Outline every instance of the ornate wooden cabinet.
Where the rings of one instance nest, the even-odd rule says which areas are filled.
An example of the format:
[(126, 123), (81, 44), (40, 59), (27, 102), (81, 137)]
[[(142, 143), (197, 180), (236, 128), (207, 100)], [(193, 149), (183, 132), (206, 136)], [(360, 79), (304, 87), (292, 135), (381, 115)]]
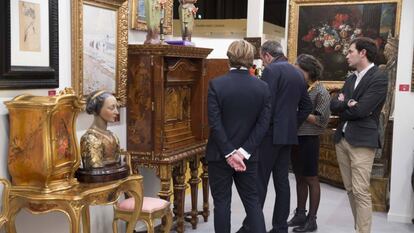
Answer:
[[(131, 154), (134, 167), (139, 166), (153, 167), (157, 169), (157, 174), (161, 181), (161, 189), (158, 196), (169, 201), (174, 191), (174, 203), (177, 220), (177, 232), (183, 232), (184, 212), (185, 173), (188, 161), (190, 162), (191, 176), (189, 182), (192, 188), (193, 198), (197, 192), (197, 187), (200, 182), (198, 175), (199, 160), (204, 156), (207, 126), (204, 124), (206, 115), (204, 104), (206, 94), (204, 86), (205, 66), (205, 59), (212, 49), (182, 46), (160, 45), (130, 45), (128, 55), (127, 131), (127, 150)], [(203, 213), (205, 222), (208, 216), (207, 169), (204, 165), (204, 172), (201, 176), (205, 187)], [(195, 228), (197, 221), (197, 200), (193, 200), (193, 206), (191, 214), (191, 222)], [(170, 189), (172, 181), (174, 185), (174, 190)]]

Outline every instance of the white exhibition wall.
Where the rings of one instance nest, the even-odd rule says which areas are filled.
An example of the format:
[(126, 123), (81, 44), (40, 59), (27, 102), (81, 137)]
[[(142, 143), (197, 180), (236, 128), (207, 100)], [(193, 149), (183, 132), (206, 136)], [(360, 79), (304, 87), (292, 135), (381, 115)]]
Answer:
[[(60, 85), (56, 92), (65, 87), (71, 87), (71, 10), (70, 1), (59, 1), (59, 75)], [(17, 232), (23, 232), (62, 233), (69, 232), (69, 225), (65, 214), (59, 212), (37, 215), (33, 215), (26, 211), (22, 211), (17, 216), (16, 220)], [(0, 138), (2, 139), (0, 143), (0, 177), (8, 177), (7, 166), (8, 134), (9, 131), (7, 109), (3, 103), (20, 94), (27, 93), (44, 96), (48, 94), (48, 89), (37, 89), (33, 90), (0, 90)], [(91, 227), (92, 232), (108, 233), (112, 231), (112, 226), (113, 212), (111, 206), (100, 206), (91, 208)], [(208, 58), (225, 58), (228, 45), (231, 43), (232, 39), (214, 39), (192, 38), (198, 47), (215, 48)], [(159, 189), (157, 178), (153, 170), (143, 169), (139, 172), (144, 175), (145, 196), (155, 196)], [(126, 112), (124, 107), (120, 112), (121, 113), (120, 122), (110, 126), (110, 130), (120, 137), (121, 147), (126, 148)], [(92, 117), (82, 112), (77, 119), (77, 135), (79, 139), (92, 122)], [(129, 44), (142, 44), (145, 39), (146, 32), (129, 31)]]
[[(390, 200), (391, 207), (388, 216), (389, 221), (396, 221), (409, 222), (414, 215), (414, 196), (409, 183), (414, 162), (413, 156), (414, 142), (414, 110), (411, 106), (414, 101), (414, 94), (407, 92), (396, 92), (393, 150), (391, 193)], [(401, 24), (400, 48), (397, 85), (411, 82), (411, 69), (413, 54), (414, 29), (412, 22), (414, 22), (414, 1), (408, 0), (403, 1)], [(70, 1), (59, 1), (59, 56), (60, 62), (59, 66), (60, 86), (57, 90), (71, 86), (71, 28)], [(70, 231), (66, 216), (61, 213), (53, 213), (38, 215), (31, 215), (27, 211), (23, 211), (17, 215), (16, 223), (18, 232), (66, 233)], [(3, 102), (23, 93), (30, 93), (36, 95), (47, 95), (47, 90), (0, 90), (0, 97), (0, 151), (0, 177), (8, 177), (7, 168), (8, 126), (7, 110)], [(104, 207), (93, 207), (91, 217), (92, 232), (111, 233), (112, 207), (106, 206)], [(236, 38), (221, 39), (201, 38), (192, 38), (198, 47), (215, 48), (208, 58), (225, 58), (228, 45)], [(126, 146), (126, 111), (122, 108), (120, 122), (110, 126), (110, 130), (119, 136), (122, 148)], [(152, 171), (143, 170), (144, 179), (145, 195), (155, 195), (160, 186), (153, 185), (157, 179)], [(92, 118), (83, 112), (79, 117), (77, 123), (77, 133), (79, 138), (90, 125)], [(143, 32), (129, 31), (129, 43), (142, 43), (145, 37)]]
[(413, 170), (414, 160), (414, 108), (412, 107), (414, 102), (414, 92), (403, 92), (399, 91), (399, 84), (410, 84), (412, 76), (414, 37), (414, 1), (410, 0), (403, 1), (401, 20), (399, 48), (398, 64), (397, 73), (394, 118), (394, 130), (391, 173), (390, 196), (390, 208), (388, 214), (388, 221), (410, 222), (414, 215), (414, 197), (413, 190), (411, 186), (411, 175)]

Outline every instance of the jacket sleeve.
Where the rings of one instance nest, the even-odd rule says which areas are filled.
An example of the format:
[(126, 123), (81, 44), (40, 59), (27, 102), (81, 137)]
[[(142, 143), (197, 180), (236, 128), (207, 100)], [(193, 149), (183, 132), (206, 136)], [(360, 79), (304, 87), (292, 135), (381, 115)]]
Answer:
[[(348, 105), (347, 104), (350, 98), (348, 98), (350, 97), (345, 95), (345, 100), (343, 101), (338, 100), (338, 97), (340, 93), (344, 93), (346, 88), (350, 85), (350, 81), (352, 76), (349, 76), (345, 81), (345, 82), (342, 88), (339, 93), (333, 96), (332, 96), (330, 104), (330, 109), (332, 113), (338, 115), (347, 109), (348, 109)], [(350, 86), (349, 88), (351, 88)]]
[(270, 121), (271, 109), (271, 101), (270, 103), (271, 97), (270, 92), (268, 86), (266, 85), (265, 91), (265, 95), (262, 110), (256, 122), (255, 126), (251, 132), (248, 138), (244, 143), (242, 147), (245, 150), (250, 154), (254, 152), (256, 148), (261, 142), (266, 133), (267, 133)]
[[(340, 94), (333, 96), (330, 103), (330, 108), (331, 112), (338, 115), (344, 111), (348, 108), (347, 104), (348, 100), (342, 101), (338, 100), (338, 96)], [(343, 91), (339, 92), (342, 93), (342, 92)]]
[(208, 91), (208, 95), (207, 99), (208, 103), (208, 121), (210, 129), (210, 137), (209, 139), (214, 141), (218, 147), (222, 156), (226, 155), (232, 152), (235, 148), (229, 140), (227, 136), (222, 123), (221, 110), (220, 104), (219, 102), (217, 93), (214, 87), (213, 82), (210, 81)]
[(387, 94), (388, 82), (387, 76), (382, 72), (374, 81), (372, 81), (368, 87), (362, 95), (357, 101), (358, 103), (354, 106), (347, 109), (340, 114), (341, 119), (346, 121), (350, 121), (355, 120), (366, 117), (372, 114), (372, 112), (376, 109), (383, 103), (385, 99)]

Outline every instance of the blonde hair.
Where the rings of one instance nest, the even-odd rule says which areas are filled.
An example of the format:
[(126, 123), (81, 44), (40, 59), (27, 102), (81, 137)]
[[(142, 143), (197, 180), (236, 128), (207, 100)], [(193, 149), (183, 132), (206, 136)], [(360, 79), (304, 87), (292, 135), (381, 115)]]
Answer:
[(229, 60), (230, 67), (239, 68), (243, 66), (244, 67), (248, 68), (252, 66), (255, 52), (255, 47), (251, 44), (248, 42), (244, 40), (239, 40), (232, 42), (229, 47), (227, 53)]

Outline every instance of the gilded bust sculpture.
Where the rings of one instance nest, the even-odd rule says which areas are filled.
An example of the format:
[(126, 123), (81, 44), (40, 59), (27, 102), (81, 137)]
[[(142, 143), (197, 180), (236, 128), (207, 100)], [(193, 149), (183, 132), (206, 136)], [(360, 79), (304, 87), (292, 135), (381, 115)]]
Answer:
[[(89, 174), (91, 176), (103, 176), (105, 174), (110, 174), (115, 175), (115, 179), (125, 177), (125, 171), (128, 170), (125, 165), (123, 167), (121, 160), (121, 153), (119, 143), (119, 139), (111, 131), (107, 130), (108, 122), (115, 122), (118, 115), (118, 104), (116, 98), (111, 93), (104, 91), (95, 91), (87, 98), (86, 109), (86, 113), (94, 115), (94, 120), (91, 126), (81, 138), (80, 147), (81, 147), (82, 167), (78, 172), (78, 174), (83, 173)], [(107, 177), (102, 181), (112, 180), (111, 178)]]

